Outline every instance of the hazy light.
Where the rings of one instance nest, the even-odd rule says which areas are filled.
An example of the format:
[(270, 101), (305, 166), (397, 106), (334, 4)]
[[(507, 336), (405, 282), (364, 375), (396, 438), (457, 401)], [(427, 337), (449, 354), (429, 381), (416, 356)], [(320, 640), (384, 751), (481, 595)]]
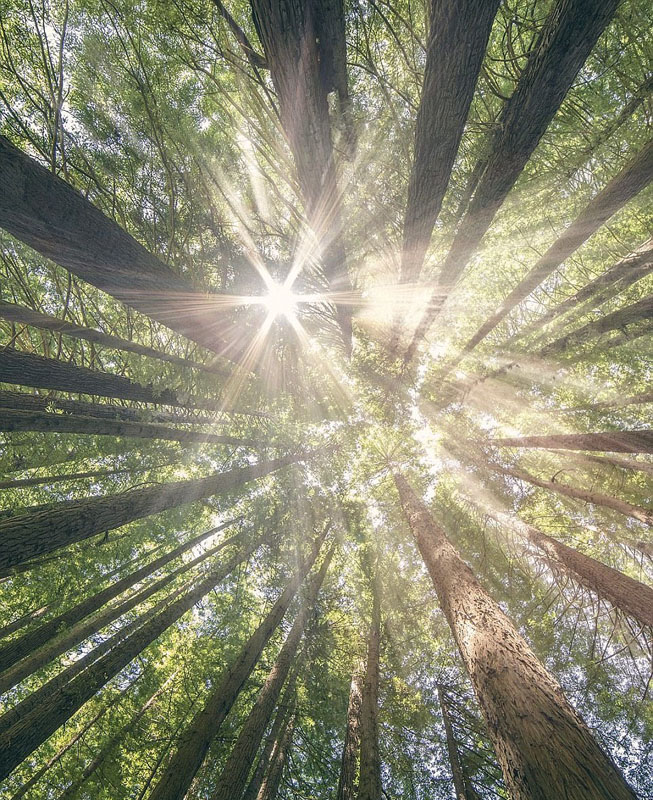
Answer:
[(268, 286), (268, 293), (261, 299), (268, 311), (273, 318), (284, 316), (290, 319), (295, 316), (296, 309), (300, 296), (296, 295), (288, 285), (272, 283)]

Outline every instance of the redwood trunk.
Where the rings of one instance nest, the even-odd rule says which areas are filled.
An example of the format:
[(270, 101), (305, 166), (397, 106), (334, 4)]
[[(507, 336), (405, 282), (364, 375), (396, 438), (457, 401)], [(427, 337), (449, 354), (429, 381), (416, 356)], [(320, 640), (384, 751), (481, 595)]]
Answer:
[(195, 775), (200, 767), (212, 742), (246, 681), (253, 670), (265, 646), (283, 618), (301, 583), (315, 561), (326, 532), (314, 542), (310, 557), (303, 563), (252, 636), (244, 646), (235, 660), (222, 674), (206, 700), (203, 709), (196, 714), (190, 725), (182, 735), (176, 752), (168, 763), (165, 770), (151, 793), (149, 800), (177, 800), (185, 796)]
[(135, 489), (116, 495), (61, 503), (46, 510), (22, 513), (0, 522), (0, 568), (7, 568), (102, 532), (114, 529), (134, 520), (217, 494), (223, 494), (282, 467), (300, 460), (305, 456), (298, 455), (279, 458), (203, 478)]
[(403, 510), (434, 584), (442, 609), (453, 633), (485, 718), (508, 789), (514, 800), (559, 800), (563, 797), (586, 800), (636, 800), (614, 765), (593, 738), (588, 728), (566, 699), (559, 685), (545, 669), (502, 611), (485, 591), (403, 477), (396, 472), (394, 477)]
[(358, 669), (352, 674), (347, 712), (347, 716), (339, 780), (336, 800), (354, 800), (360, 743), (360, 736), (363, 683), (362, 677), (364, 665), (360, 664)]
[(445, 730), (447, 749), (451, 771), (456, 800), (480, 800), (474, 788), (467, 779), (460, 758), (451, 720), (444, 688), (438, 685), (437, 692)]
[(378, 721), (379, 670), (380, 650), (381, 615), (378, 585), (374, 585), (372, 615), (368, 641), (366, 672), (362, 696), (360, 732), (361, 736), (360, 757), (360, 772), (357, 799), (362, 800), (382, 800), (381, 769), (379, 747)]
[(283, 773), (288, 757), (292, 741), (296, 719), (296, 714), (288, 720), (282, 733), (274, 748), (270, 761), (267, 774), (265, 775), (257, 796), (257, 800), (276, 800)]
[[(273, 724), (267, 737), (252, 777), (246, 788), (241, 800), (256, 800), (267, 773), (272, 755), (278, 742), (283, 735), (287, 725), (294, 713), (294, 702), (281, 704), (277, 710)], [(293, 686), (292, 691), (285, 694), (285, 699), (291, 701), (291, 696), (295, 691)]]
[(621, 431), (581, 434), (557, 434), (533, 436), (504, 438), (493, 440), (493, 444), (506, 447), (515, 447), (578, 450), (621, 453), (653, 453), (653, 430), (634, 430), (630, 431)]

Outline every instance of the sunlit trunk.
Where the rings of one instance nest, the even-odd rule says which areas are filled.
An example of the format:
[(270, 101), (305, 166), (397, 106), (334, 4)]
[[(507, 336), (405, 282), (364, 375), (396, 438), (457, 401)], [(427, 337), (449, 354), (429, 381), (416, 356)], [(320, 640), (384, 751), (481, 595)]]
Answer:
[(364, 664), (360, 663), (354, 671), (351, 680), (341, 765), (338, 787), (335, 800), (354, 800), (356, 793), (356, 777), (359, 757), (361, 717), (363, 685)]
[(381, 800), (382, 794), (379, 746), (378, 717), (380, 655), (381, 612), (378, 581), (374, 579), (373, 584), (373, 596), (372, 615), (368, 639), (368, 646), (365, 679), (363, 686), (360, 722), (360, 770), (357, 800)]

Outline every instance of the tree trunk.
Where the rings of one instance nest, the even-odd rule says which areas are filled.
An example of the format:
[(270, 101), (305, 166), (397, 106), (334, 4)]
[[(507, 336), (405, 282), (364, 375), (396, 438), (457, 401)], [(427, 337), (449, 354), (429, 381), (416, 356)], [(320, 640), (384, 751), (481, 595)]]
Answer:
[(115, 495), (64, 502), (46, 510), (22, 513), (0, 522), (0, 568), (7, 568), (73, 543), (84, 540), (96, 534), (117, 528), (131, 521), (217, 494), (223, 494), (287, 465), (303, 460), (307, 455), (290, 455), (203, 478), (134, 489)]
[(22, 615), (18, 618), (0, 628), (0, 639), (5, 638), (26, 626), (30, 623), (44, 614), (49, 610), (49, 606), (45, 605), (33, 610)]
[(534, 527), (503, 513), (491, 513), (493, 518), (510, 528), (514, 528), (545, 556), (550, 563), (563, 567), (564, 571), (572, 576), (574, 580), (645, 626), (653, 626), (653, 589), (613, 568), (579, 552), (575, 549), (556, 540)]
[(360, 741), (360, 771), (357, 800), (382, 800), (381, 769), (379, 749), (378, 726), (379, 667), (380, 651), (381, 616), (378, 577), (373, 582), (373, 597), (372, 616), (368, 640), (367, 664), (361, 706)]
[(63, 473), (55, 475), (40, 477), (0, 481), (0, 490), (11, 490), (41, 485), (48, 485), (60, 482), (80, 480), (90, 478), (103, 478), (118, 474), (133, 473), (134, 471), (128, 468), (123, 468), (112, 470), (93, 470), (85, 472), (75, 473)]
[(502, 111), (483, 173), (438, 277), (426, 311), (418, 326), (406, 356), (407, 361), (413, 358), (418, 343), (439, 313), (446, 299), (491, 223), (496, 213), (525, 166), (596, 42), (612, 17), (619, 0), (557, 0), (533, 48), (513, 94)]
[(480, 800), (471, 782), (467, 780), (460, 758), (451, 720), (445, 692), (442, 686), (438, 685), (437, 690), (440, 707), (444, 724), (448, 754), (456, 800)]
[(152, 792), (148, 800), (177, 800), (185, 796), (195, 775), (202, 764), (209, 748), (244, 684), (254, 668), (265, 646), (283, 618), (300, 585), (315, 561), (327, 532), (327, 530), (314, 541), (310, 556), (306, 559), (280, 595), (272, 608), (246, 643), (235, 660), (217, 680), (201, 711), (197, 713), (186, 731), (182, 734), (178, 748)]
[[(332, 290), (351, 292), (343, 230), (342, 213), (332, 142), (327, 97), (329, 86), (321, 69), (318, 19), (321, 3), (307, 3), (302, 0), (250, 0), (255, 24), (278, 97), (281, 123), (293, 156), (308, 221), (316, 237), (325, 275)], [(348, 353), (351, 346), (351, 310), (347, 304), (337, 306), (337, 318), (342, 330)], [(330, 53), (325, 51), (321, 64), (328, 63)]]
[(294, 623), (264, 684), (260, 691), (217, 780), (217, 784), (211, 796), (212, 800), (232, 800), (241, 796), (247, 786), (247, 780), (266, 729), (278, 700), (293, 660), (296, 656), (306, 623), (313, 612), (316, 600), (333, 555), (334, 548), (332, 547), (319, 570), (313, 578)]
[(11, 322), (30, 326), (79, 339), (113, 349), (129, 352), (170, 363), (187, 368), (191, 367), (216, 374), (227, 375), (231, 372), (211, 364), (204, 364), (157, 350), (120, 337), (112, 335), (90, 328), (73, 324), (65, 320), (16, 304), (0, 301), (0, 318)]
[(256, 447), (254, 440), (199, 431), (170, 428), (165, 425), (115, 420), (65, 414), (49, 414), (37, 411), (22, 411), (6, 409), (0, 409), (0, 432), (28, 431), (32, 432), (63, 433), (85, 435), (100, 435), (155, 439), (192, 443), (224, 444), (239, 447)]
[(508, 789), (514, 800), (559, 800), (563, 797), (586, 800), (635, 800), (635, 795), (625, 783), (615, 766), (597, 744), (585, 724), (566, 699), (559, 685), (548, 673), (499, 607), (484, 590), (402, 475), (395, 473), (394, 478), (403, 510), (431, 577), (443, 611), (453, 633), (485, 718)]
[(653, 453), (653, 430), (633, 430), (625, 431), (579, 434), (557, 434), (533, 436), (504, 438), (491, 440), (492, 444), (505, 447), (516, 447), (573, 450), (580, 450), (617, 453)]
[[(51, 639), (37, 649), (35, 648), (17, 663), (15, 658), (0, 675), (0, 693), (4, 692), (35, 671), (133, 609), (161, 590), (179, 576), (191, 570), (216, 554), (226, 546), (242, 541), (241, 533), (210, 549), (188, 562), (183, 564), (158, 580), (115, 605), (100, 607), (99, 613), (90, 615), (89, 619), (80, 621), (75, 624), (67, 622), (68, 628), (59, 625)], [(9, 657), (26, 650), (24, 647), (6, 648), (11, 651), (3, 661), (9, 661)], [(0, 651), (0, 656), (6, 655)], [(22, 644), (17, 640), (16, 645)]]
[(479, 329), (463, 348), (461, 356), (454, 362), (454, 366), (462, 356), (472, 350), (481, 341), (520, 303), (612, 216), (649, 184), (653, 176), (653, 140), (651, 140), (642, 149), (626, 166), (586, 207), (583, 211), (555, 242), (550, 247), (527, 274), (508, 295), (499, 308)]
[(623, 500), (592, 491), (581, 489), (560, 483), (556, 480), (546, 480), (537, 478), (522, 470), (509, 469), (496, 465), (491, 465), (492, 469), (517, 480), (524, 481), (541, 488), (547, 489), (567, 497), (611, 509), (649, 525), (653, 526), (653, 512), (647, 510)]
[(87, 200), (75, 189), (51, 173), (13, 145), (5, 137), (0, 137), (0, 226), (35, 250), (89, 283), (213, 352), (233, 357), (239, 351), (226, 340), (227, 333), (216, 324), (219, 297), (196, 290), (187, 279), (175, 273)]
[[(69, 667), (0, 718), (0, 780), (5, 777), (65, 722), (110, 680), (227, 576), (260, 545), (259, 541), (234, 556), (224, 565), (215, 568), (192, 589), (166, 605), (169, 599), (165, 599), (128, 626)], [(98, 651), (102, 653), (102, 657), (96, 658)], [(66, 680), (73, 673), (73, 679)], [(91, 664), (79, 674), (87, 664)]]
[(276, 800), (283, 773), (288, 757), (292, 741), (296, 719), (296, 715), (292, 715), (287, 722), (283, 731), (279, 739), (276, 743), (270, 759), (268, 770), (263, 780), (257, 796), (256, 800)]
[(347, 712), (346, 724), (338, 787), (336, 796), (336, 800), (354, 800), (356, 793), (356, 781), (360, 744), (360, 736), (363, 683), (363, 664), (359, 664), (352, 674)]
[(277, 744), (294, 712), (294, 701), (293, 697), (295, 690), (294, 686), (288, 686), (289, 690), (284, 691), (284, 698), (277, 710), (274, 721), (266, 739), (257, 763), (256, 768), (246, 788), (241, 800), (256, 800), (266, 775), (274, 749)]
[(404, 224), (400, 282), (412, 282), (418, 279), (434, 225), (438, 217), (465, 124), (495, 15), (499, 4), (499, 0), (463, 0), (459, 3), (448, 0), (431, 0), (428, 43), (421, 99), (416, 119), (414, 157), (409, 183)]

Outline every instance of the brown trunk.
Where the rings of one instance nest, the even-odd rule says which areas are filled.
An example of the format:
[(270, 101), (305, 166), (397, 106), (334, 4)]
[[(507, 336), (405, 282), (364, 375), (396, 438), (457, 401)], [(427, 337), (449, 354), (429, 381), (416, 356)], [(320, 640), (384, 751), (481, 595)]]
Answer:
[(292, 715), (287, 722), (284, 729), (281, 733), (280, 737), (276, 743), (271, 756), (267, 773), (264, 777), (256, 799), (257, 800), (276, 800), (283, 773), (288, 757), (292, 741), (296, 719), (296, 715)]
[(442, 686), (438, 685), (437, 690), (440, 707), (444, 724), (449, 761), (452, 773), (452, 777), (456, 800), (480, 800), (471, 782), (467, 780), (460, 758), (451, 720), (445, 692)]
[(44, 614), (49, 610), (49, 606), (46, 605), (22, 615), (14, 621), (3, 626), (0, 630), (0, 639), (3, 639), (21, 629)]
[(407, 361), (413, 357), (418, 343), (439, 313), (448, 295), (475, 251), (497, 212), (532, 154), (597, 40), (614, 14), (619, 0), (557, 0), (533, 48), (513, 94), (504, 107), (482, 176), (439, 275), (427, 308), (406, 355)]
[(49, 476), (30, 478), (0, 481), (0, 490), (23, 488), (41, 485), (48, 485), (60, 482), (80, 480), (90, 478), (103, 478), (119, 474), (132, 473), (133, 469), (125, 468), (113, 470), (93, 470), (85, 472), (75, 473), (63, 473)]
[(625, 431), (579, 434), (557, 434), (534, 436), (504, 438), (492, 440), (493, 444), (505, 447), (514, 447), (579, 450), (619, 453), (653, 453), (653, 430), (632, 430)]
[(306, 623), (313, 611), (316, 600), (333, 555), (333, 547), (324, 560), (320, 569), (312, 579), (302, 606), (274, 664), (248, 716), (228, 757), (211, 796), (212, 800), (232, 800), (241, 796), (247, 786), (247, 780), (266, 729), (278, 700), (292, 663), (296, 656)]
[(450, 0), (431, 0), (428, 43), (421, 99), (416, 120), (414, 158), (410, 178), (404, 224), (400, 282), (412, 282), (418, 279), (433, 228), (439, 213), (463, 131), (495, 15), (499, 4), (498, 0), (463, 0), (457, 3)]
[(165, 440), (189, 443), (200, 443), (221, 444), (251, 448), (257, 446), (253, 440), (199, 431), (170, 428), (165, 425), (106, 419), (98, 419), (93, 417), (62, 414), (49, 414), (37, 411), (20, 411), (0, 408), (0, 431), (5, 432), (27, 431), (32, 432), (63, 433), (83, 435), (101, 435)]
[(129, 490), (121, 494), (60, 503), (46, 510), (22, 513), (0, 522), (0, 568), (7, 568), (73, 543), (84, 540), (96, 534), (117, 528), (129, 522), (207, 497), (228, 492), (291, 463), (296, 463), (307, 456), (291, 455), (199, 479), (190, 480)]
[[(159, 592), (179, 576), (184, 574), (215, 555), (226, 546), (240, 542), (243, 534), (239, 534), (206, 551), (190, 561), (185, 563), (153, 583), (116, 604), (99, 608), (99, 613), (90, 615), (88, 619), (80, 621), (68, 627), (58, 626), (53, 637), (43, 645), (29, 653), (21, 660), (4, 670), (0, 676), (0, 694), (15, 685), (29, 675), (94, 634)], [(6, 654), (6, 660), (25, 649), (16, 647)]]
[(214, 352), (230, 355), (229, 348), (216, 323), (217, 297), (196, 290), (187, 279), (175, 273), (87, 200), (76, 190), (15, 147), (5, 137), (0, 137), (0, 226), (32, 248), (84, 280), (161, 323)]
[(261, 542), (257, 542), (232, 557), (226, 564), (216, 567), (192, 589), (169, 602), (170, 598), (162, 600), (152, 609), (73, 664), (38, 690), (0, 717), (0, 780), (5, 777), (117, 674), (145, 649), (247, 558)]
[(373, 597), (372, 616), (368, 640), (367, 664), (362, 696), (360, 734), (360, 770), (357, 800), (381, 800), (382, 793), (378, 730), (378, 707), (381, 615), (378, 579), (373, 584)]
[(53, 316), (16, 304), (0, 301), (0, 318), (11, 322), (30, 326), (90, 342), (116, 350), (120, 350), (175, 364), (179, 366), (197, 368), (201, 370), (218, 374), (229, 375), (229, 371), (210, 364), (204, 364), (167, 353), (115, 336), (83, 326), (76, 325)]
[(294, 697), (295, 687), (289, 685), (290, 691), (286, 690), (282, 702), (278, 708), (274, 721), (266, 739), (257, 763), (256, 768), (246, 788), (241, 800), (256, 800), (266, 775), (273, 752), (288, 723), (294, 712)]
[(355, 796), (356, 780), (361, 734), (360, 730), (363, 686), (363, 664), (361, 663), (352, 675), (347, 712), (347, 716), (339, 780), (336, 800), (354, 800)]
[(431, 577), (443, 611), (453, 633), (485, 718), (508, 789), (514, 800), (559, 800), (564, 797), (576, 800), (636, 800), (614, 765), (597, 744), (585, 724), (566, 699), (559, 685), (545, 669), (502, 611), (481, 586), (445, 535), (432, 519), (427, 509), (400, 474), (395, 473), (394, 477), (403, 510)]
[(270, 611), (244, 646), (236, 659), (217, 680), (201, 711), (196, 714), (190, 725), (182, 735), (176, 752), (168, 763), (165, 770), (151, 793), (149, 800), (176, 800), (185, 796), (195, 775), (202, 764), (209, 748), (244, 684), (254, 668), (265, 646), (283, 618), (300, 585), (315, 561), (327, 531), (314, 541), (311, 553), (288, 584)]
[(653, 626), (653, 589), (638, 581), (562, 543), (533, 527), (506, 514), (498, 513), (491, 516), (508, 527), (513, 527), (541, 552), (554, 566), (560, 566), (578, 582), (585, 587), (646, 626)]
[(548, 480), (540, 479), (522, 470), (516, 470), (504, 468), (494, 464), (491, 469), (518, 480), (527, 482), (535, 486), (549, 490), (573, 499), (611, 509), (649, 525), (653, 526), (653, 513), (626, 501), (596, 492), (582, 489), (559, 483), (557, 480)]

